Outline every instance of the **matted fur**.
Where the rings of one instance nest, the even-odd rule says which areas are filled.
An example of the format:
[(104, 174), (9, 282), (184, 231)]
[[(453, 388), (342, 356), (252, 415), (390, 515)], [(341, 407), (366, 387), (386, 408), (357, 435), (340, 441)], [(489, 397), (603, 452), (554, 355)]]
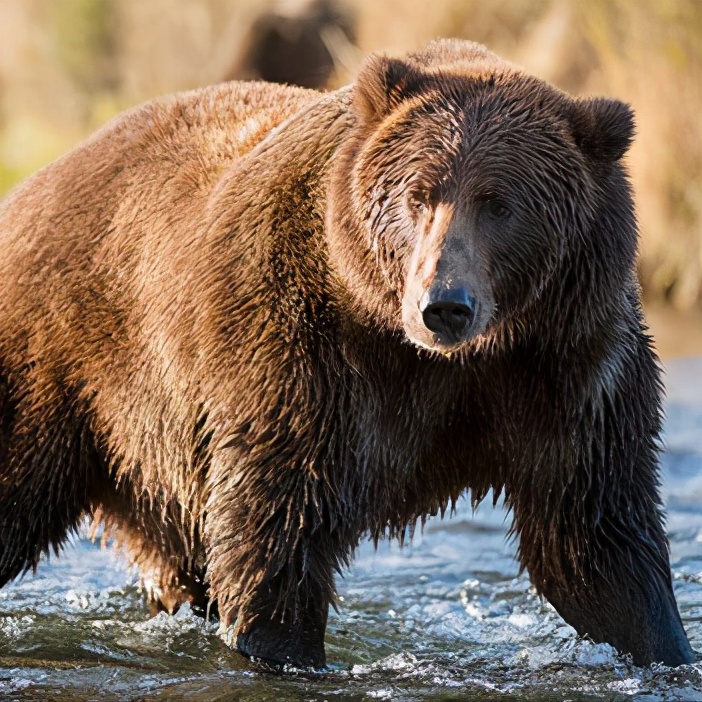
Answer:
[[(491, 487), (513, 511), (521, 561), (536, 587), (579, 632), (633, 654), (635, 662), (684, 663), (692, 658), (673, 597), (658, 491), (659, 373), (641, 318), (634, 273), (636, 230), (628, 182), (620, 162), (634, 131), (630, 109), (615, 100), (576, 101), (471, 43), (446, 41), (404, 59), (370, 58), (354, 86), (329, 94), (257, 83), (217, 86), (150, 103), (125, 114), (11, 193), (0, 208), (0, 586), (32, 567), (90, 512), (105, 522), (153, 584), (153, 597), (171, 611), (187, 598), (203, 608), (213, 601), (243, 652), (278, 663), (322, 666), (327, 607), (334, 602), (334, 572), (346, 565), (363, 535), (402, 537), (429, 514), (445, 513), (466, 489), (479, 502)], [(451, 348), (424, 327), (418, 309), (423, 292), (458, 281), (470, 288), (478, 309), (472, 331)]]

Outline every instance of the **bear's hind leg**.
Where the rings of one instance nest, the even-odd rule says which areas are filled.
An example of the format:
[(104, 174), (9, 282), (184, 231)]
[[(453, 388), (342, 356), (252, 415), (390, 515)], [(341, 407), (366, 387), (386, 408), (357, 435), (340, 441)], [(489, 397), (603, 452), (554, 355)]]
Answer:
[(205, 579), (204, 555), (199, 536), (199, 524), (183, 523), (184, 510), (174, 501), (165, 502), (157, 496), (142, 495), (127, 476), (103, 493), (94, 516), (95, 523), (103, 523), (108, 537), (114, 540), (117, 547), (125, 551), (127, 557), (139, 570), (143, 589), (153, 614), (163, 611), (173, 614), (185, 603), (189, 602), (194, 612), (203, 616), (217, 616), (216, 605), (209, 600), (209, 589)]
[(104, 469), (95, 445), (87, 416), (78, 412), (76, 402), (60, 402), (56, 391), (45, 394), (17, 391), (0, 372), (0, 587), (37, 565), (42, 555), (52, 551), (57, 554), (67, 535), (78, 527), (83, 516), (90, 511), (99, 476)]

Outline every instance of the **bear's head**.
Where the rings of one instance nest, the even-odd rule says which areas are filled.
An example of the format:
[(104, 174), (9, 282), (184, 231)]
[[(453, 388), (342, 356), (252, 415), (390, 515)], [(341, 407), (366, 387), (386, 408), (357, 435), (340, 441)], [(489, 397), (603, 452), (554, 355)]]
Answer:
[[(547, 287), (559, 286), (567, 258), (591, 246), (598, 256), (600, 248), (589, 239), (608, 195), (608, 183), (630, 143), (634, 131), (631, 109), (620, 101), (605, 99), (577, 100), (514, 67), (477, 44), (446, 40), (430, 44), (423, 52), (401, 60), (375, 56), (364, 63), (354, 88), (355, 131), (335, 156), (327, 207), (327, 233), (332, 263), (359, 314), (383, 328), (402, 333), (417, 346), (446, 353), (483, 339), (536, 305)], [(635, 233), (608, 247), (621, 267), (634, 265)]]

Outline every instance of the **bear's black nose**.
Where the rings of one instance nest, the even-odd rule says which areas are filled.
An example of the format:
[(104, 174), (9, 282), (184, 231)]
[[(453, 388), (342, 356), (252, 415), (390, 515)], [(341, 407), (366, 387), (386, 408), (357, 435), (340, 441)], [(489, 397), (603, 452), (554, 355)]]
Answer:
[(458, 343), (463, 339), (475, 316), (475, 301), (464, 288), (439, 290), (438, 293), (425, 295), (420, 306), (424, 324), (430, 330), (438, 334), (447, 343)]

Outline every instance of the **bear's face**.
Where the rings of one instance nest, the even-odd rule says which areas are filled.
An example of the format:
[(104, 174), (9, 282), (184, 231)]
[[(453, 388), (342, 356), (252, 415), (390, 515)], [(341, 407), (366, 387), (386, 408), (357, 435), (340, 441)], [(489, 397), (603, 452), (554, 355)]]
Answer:
[(432, 46), (409, 62), (376, 57), (366, 64), (356, 83), (357, 135), (340, 159), (346, 162), (342, 182), (338, 174), (329, 204), (331, 235), (347, 238), (342, 275), (351, 289), (382, 326), (402, 332), (417, 346), (448, 353), (485, 336), (538, 301), (543, 289), (558, 275), (567, 252), (584, 243), (602, 195), (592, 172), (619, 158), (627, 148), (633, 128), (629, 107), (614, 100), (577, 101), (484, 52), (467, 58), (463, 46), (473, 50), (474, 44), (454, 42), (449, 53), (433, 50), (448, 65), (432, 66)]

